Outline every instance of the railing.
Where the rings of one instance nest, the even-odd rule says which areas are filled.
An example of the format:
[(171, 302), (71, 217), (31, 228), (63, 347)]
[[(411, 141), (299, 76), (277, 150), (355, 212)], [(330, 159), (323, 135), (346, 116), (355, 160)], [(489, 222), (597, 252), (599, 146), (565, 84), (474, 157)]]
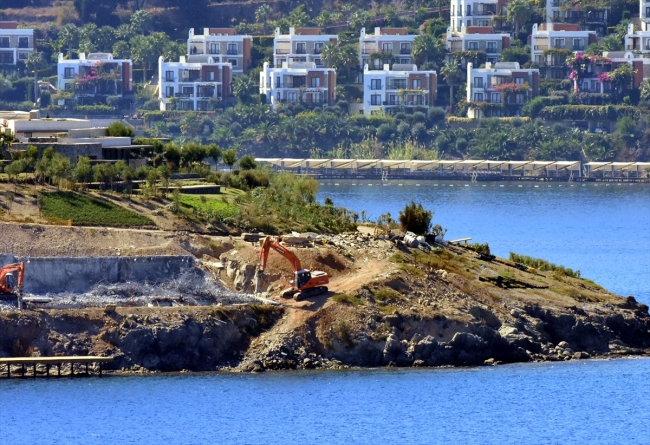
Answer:
[(402, 83), (398, 82), (394, 83), (389, 83), (387, 87), (387, 89), (391, 90), (406, 89), (407, 87), (406, 82)]
[(238, 50), (234, 49), (236, 50), (229, 49), (228, 51), (227, 49), (227, 55), (238, 55)]
[(534, 50), (539, 51), (543, 51), (548, 49), (548, 45), (546, 44), (542, 44), (538, 45), (534, 45)]
[(174, 82), (175, 80), (176, 79), (172, 76), (170, 77), (165, 77), (164, 81), (167, 82)]
[(210, 50), (208, 53), (208, 54), (213, 55), (220, 55), (220, 50)]
[(486, 52), (489, 53), (497, 53), (498, 51), (496, 46), (489, 46), (486, 48)]
[(565, 45), (555, 44), (553, 46), (554, 49), (566, 49), (566, 46)]
[(296, 49), (296, 50), (294, 54), (306, 54), (306, 49)]
[(409, 48), (401, 48), (399, 54), (404, 55), (410, 55), (411, 53), (411, 49)]
[(277, 50), (276, 48), (276, 54), (290, 54), (290, 49), (282, 49), (278, 48)]
[(183, 77), (179, 80), (182, 82), (195, 82), (200, 81), (200, 77), (198, 76), (196, 77)]
[(321, 48), (315, 48), (313, 52), (314, 55), (318, 55), (321, 54)]
[(585, 46), (583, 45), (573, 45), (573, 51), (583, 51), (585, 50)]

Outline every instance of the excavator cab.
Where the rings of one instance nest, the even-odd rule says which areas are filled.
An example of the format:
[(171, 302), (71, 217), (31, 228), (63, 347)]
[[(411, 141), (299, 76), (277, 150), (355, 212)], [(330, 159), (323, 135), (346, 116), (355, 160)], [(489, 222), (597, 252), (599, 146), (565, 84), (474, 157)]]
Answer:
[(296, 288), (299, 289), (303, 288), (309, 281), (311, 278), (311, 273), (307, 270), (300, 270), (295, 273), (294, 283)]
[(20, 294), (23, 283), (24, 271), (24, 263), (20, 263), (7, 265), (0, 268), (0, 294)]
[(14, 276), (13, 273), (7, 273), (5, 276), (5, 281), (6, 287), (9, 292), (12, 292), (16, 286), (16, 281)]

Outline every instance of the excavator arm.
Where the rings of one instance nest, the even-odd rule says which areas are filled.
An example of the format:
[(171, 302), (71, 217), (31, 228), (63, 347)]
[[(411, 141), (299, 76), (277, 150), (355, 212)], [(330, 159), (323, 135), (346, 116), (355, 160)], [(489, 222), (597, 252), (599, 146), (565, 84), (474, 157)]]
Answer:
[(0, 293), (14, 294), (19, 295), (22, 288), (24, 277), (24, 263), (10, 264), (0, 268)]
[(282, 239), (279, 237), (273, 238), (267, 235), (262, 242), (257, 272), (256, 275), (255, 292), (259, 293), (261, 284), (261, 280), (266, 266), (270, 250), (272, 249), (281, 255), (291, 263), (294, 273), (302, 269), (301, 263), (297, 256), (290, 251), (281, 243)]

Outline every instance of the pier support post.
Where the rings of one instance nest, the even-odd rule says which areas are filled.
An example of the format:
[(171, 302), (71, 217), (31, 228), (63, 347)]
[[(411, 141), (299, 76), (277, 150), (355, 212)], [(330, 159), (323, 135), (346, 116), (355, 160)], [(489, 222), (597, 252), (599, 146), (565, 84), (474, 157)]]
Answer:
[(25, 376), (25, 366), (23, 363), (21, 366), (22, 372), (21, 376), (22, 376), (23, 379)]
[(50, 364), (48, 364), (50, 363), (46, 364), (46, 376), (49, 377), (50, 368)]
[(102, 364), (100, 361), (99, 366), (99, 376), (102, 377)]
[(57, 364), (58, 372), (57, 376), (60, 377), (61, 375), (61, 364), (59, 364), (61, 363)]
[(11, 378), (11, 363), (10, 365), (8, 362), (7, 367), (8, 378)]
[(33, 378), (37, 377), (36, 376), (36, 364), (34, 363), (32, 367), (33, 369)]

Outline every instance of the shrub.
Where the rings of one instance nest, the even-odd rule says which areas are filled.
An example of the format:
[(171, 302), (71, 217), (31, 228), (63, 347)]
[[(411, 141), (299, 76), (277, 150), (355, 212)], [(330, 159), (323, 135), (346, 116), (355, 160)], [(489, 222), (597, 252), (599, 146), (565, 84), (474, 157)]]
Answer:
[(431, 125), (435, 125), (440, 123), (444, 121), (446, 114), (443, 108), (437, 107), (433, 107), (428, 110), (427, 115), (428, 120), (430, 124)]
[(338, 294), (334, 296), (333, 295), (332, 299), (337, 302), (340, 303), (349, 304), (355, 306), (359, 306), (364, 304), (363, 300), (357, 296), (353, 296), (348, 294)]
[(238, 163), (242, 170), (252, 170), (256, 168), (256, 164), (253, 156), (249, 155), (244, 155), (246, 156), (242, 156), (239, 160)]
[(480, 243), (469, 243), (467, 247), (472, 250), (480, 254), (490, 255), (490, 250), (489, 245), (487, 242), (482, 244)]
[(536, 258), (525, 255), (520, 255), (510, 251), (509, 257), (510, 261), (528, 266), (543, 271), (552, 271), (559, 274), (579, 279), (581, 274), (579, 270), (575, 270), (551, 263), (543, 259)]
[(120, 121), (115, 121), (108, 126), (107, 131), (107, 136), (118, 137), (134, 137), (134, 129), (130, 126)]
[(403, 229), (418, 234), (422, 234), (428, 232), (431, 226), (431, 222), (434, 212), (424, 209), (421, 203), (416, 204), (413, 200), (411, 203), (406, 205), (399, 215), (399, 221)]

